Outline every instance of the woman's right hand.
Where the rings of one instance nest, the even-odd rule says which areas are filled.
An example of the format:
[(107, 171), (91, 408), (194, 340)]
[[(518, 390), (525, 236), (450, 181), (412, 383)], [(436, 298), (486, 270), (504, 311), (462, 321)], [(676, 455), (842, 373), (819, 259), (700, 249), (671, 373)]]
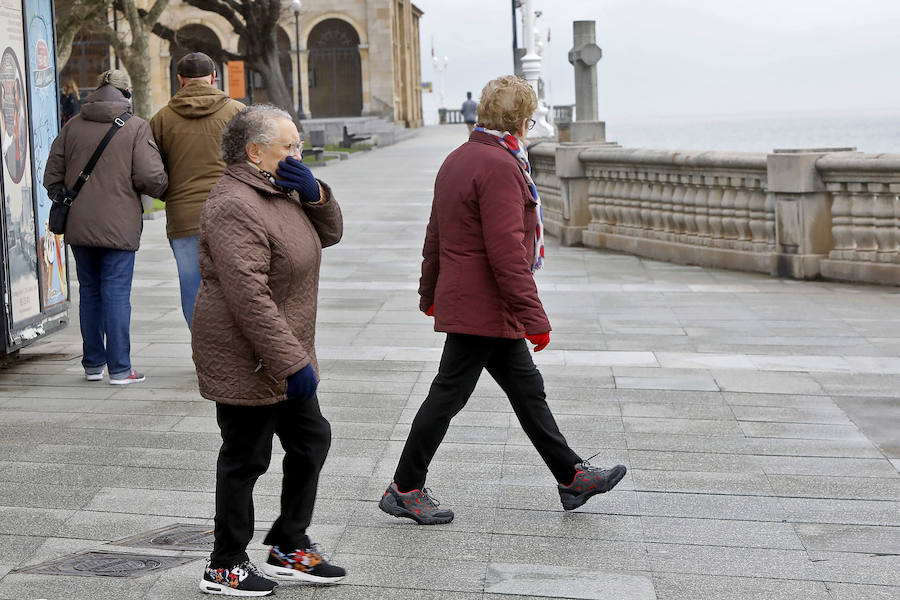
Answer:
[(315, 396), (318, 383), (313, 366), (310, 364), (299, 371), (287, 377), (287, 388), (286, 392), (287, 398), (292, 399), (308, 400)]

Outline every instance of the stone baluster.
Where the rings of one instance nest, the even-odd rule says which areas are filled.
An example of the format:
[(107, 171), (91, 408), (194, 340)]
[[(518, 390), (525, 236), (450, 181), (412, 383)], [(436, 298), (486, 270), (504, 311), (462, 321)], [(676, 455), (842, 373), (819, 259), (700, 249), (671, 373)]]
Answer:
[(625, 193), (629, 186), (622, 177), (623, 173), (620, 171), (611, 171), (610, 175), (615, 178), (616, 183), (611, 197), (616, 224), (613, 228), (613, 232), (623, 234), (627, 233), (626, 229), (628, 224), (625, 213)]
[(827, 183), (826, 188), (832, 195), (833, 199), (832, 206), (832, 232), (834, 239), (834, 249), (829, 253), (829, 257), (835, 260), (851, 260), (855, 253), (854, 239), (852, 234), (851, 199), (850, 195), (846, 189), (846, 184), (837, 182), (838, 183)]
[(752, 179), (750, 192), (748, 205), (749, 221), (749, 225), (752, 243), (751, 248), (755, 251), (763, 250), (766, 244), (766, 217), (765, 212), (766, 194), (761, 188), (757, 179)]
[(776, 244), (776, 235), (775, 194), (766, 194), (764, 207), (765, 213), (765, 236), (767, 249), (771, 250), (775, 248)]
[(684, 235), (685, 229), (685, 219), (683, 199), (687, 189), (682, 180), (680, 175), (673, 173), (670, 176), (674, 189), (671, 200), (673, 229), (672, 236), (673, 241), (681, 241)]
[(706, 246), (710, 245), (710, 234), (708, 208), (708, 199), (710, 188), (714, 181), (715, 177), (703, 175), (697, 177), (698, 183), (697, 193), (695, 197), (695, 219), (698, 235), (697, 243)]
[(639, 236), (642, 228), (640, 215), (641, 195), (642, 182), (638, 178), (639, 172), (628, 171), (629, 183), (628, 205), (627, 205), (631, 230), (630, 235), (635, 236)]
[(716, 247), (724, 247), (723, 240), (723, 208), (722, 203), (724, 192), (722, 185), (728, 179), (723, 177), (710, 177), (710, 186), (707, 200), (708, 204), (708, 221), (709, 227), (710, 245)]
[(641, 171), (638, 176), (641, 182), (640, 195), (639, 214), (641, 231), (640, 234), (643, 237), (650, 237), (653, 229), (651, 214), (651, 192), (650, 173), (646, 171)]
[(853, 182), (848, 184), (848, 189), (851, 193), (851, 204), (850, 208), (851, 220), (851, 230), (854, 241), (855, 251), (855, 260), (868, 261), (874, 261), (877, 257), (877, 245), (874, 233), (874, 196), (866, 191), (864, 183)]
[(660, 180), (662, 176), (659, 172), (652, 172), (648, 174), (649, 187), (648, 196), (649, 200), (650, 224), (651, 233), (649, 235), (656, 239), (660, 239), (664, 230), (662, 203), (662, 195), (663, 186)]
[(660, 173), (659, 176), (661, 184), (660, 197), (660, 204), (662, 216), (663, 232), (663, 239), (670, 241), (674, 238), (675, 227), (673, 219), (674, 215), (672, 202), (675, 186), (672, 182), (672, 175), (667, 173)]
[(893, 263), (897, 254), (897, 241), (894, 226), (894, 195), (890, 194), (888, 184), (880, 183), (869, 183), (867, 187), (869, 192), (873, 193), (874, 197), (873, 217), (874, 235), (877, 246), (877, 262)]
[(738, 237), (738, 230), (735, 221), (735, 199), (737, 191), (735, 187), (735, 180), (738, 178), (726, 177), (720, 177), (721, 183), (724, 187), (721, 198), (722, 229), (723, 247), (728, 248), (734, 248)]
[(695, 198), (697, 193), (696, 180), (696, 176), (688, 175), (683, 175), (682, 181), (685, 186), (685, 193), (682, 199), (682, 204), (684, 208), (684, 235), (682, 241), (689, 244), (695, 244), (697, 241), (697, 224), (695, 218)]
[(889, 185), (889, 191), (893, 196), (894, 218), (894, 231), (896, 246), (898, 249), (898, 253), (894, 258), (894, 263), (900, 263), (900, 184), (892, 184)]
[(748, 182), (747, 178), (735, 178), (737, 189), (735, 199), (735, 222), (738, 236), (737, 238), (738, 242), (736, 246), (739, 249), (746, 250), (750, 249), (751, 234), (749, 224), (750, 223), (749, 210), (750, 191), (747, 186)]
[(624, 171), (621, 173), (625, 179), (625, 186), (622, 196), (623, 218), (624, 224), (627, 230), (625, 233), (630, 236), (635, 235), (638, 228), (637, 216), (638, 211), (635, 210), (635, 205), (640, 203), (636, 199), (639, 193), (639, 187), (634, 180), (632, 172)]
[(603, 189), (606, 183), (604, 180), (597, 178), (597, 174), (586, 168), (586, 173), (589, 178), (588, 195), (588, 211), (590, 215), (589, 228), (596, 231), (607, 231), (607, 219), (605, 211), (605, 204), (603, 198)]

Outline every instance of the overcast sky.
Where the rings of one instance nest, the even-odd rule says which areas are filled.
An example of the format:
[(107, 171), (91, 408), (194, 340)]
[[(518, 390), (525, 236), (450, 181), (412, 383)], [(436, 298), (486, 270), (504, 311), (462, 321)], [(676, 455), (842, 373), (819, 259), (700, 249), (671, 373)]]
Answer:
[[(574, 103), (573, 71), (566, 58), (572, 43), (572, 20), (596, 20), (598, 42), (604, 57), (598, 65), (601, 119), (663, 115), (755, 113), (818, 110), (900, 110), (900, 0), (534, 0), (535, 9), (544, 12), (538, 23), (545, 41), (549, 27), (552, 41), (544, 49), (544, 77), (553, 104)], [(457, 109), (470, 89), (477, 96), (487, 80), (512, 71), (512, 21), (510, 0), (413, 0), (426, 13), (421, 21), (422, 79), (434, 81), (434, 94), (423, 94), (427, 122), (431, 122), (439, 104), (440, 74), (433, 71), (431, 59), (432, 37), (436, 56), (450, 58), (446, 74), (446, 106)]]

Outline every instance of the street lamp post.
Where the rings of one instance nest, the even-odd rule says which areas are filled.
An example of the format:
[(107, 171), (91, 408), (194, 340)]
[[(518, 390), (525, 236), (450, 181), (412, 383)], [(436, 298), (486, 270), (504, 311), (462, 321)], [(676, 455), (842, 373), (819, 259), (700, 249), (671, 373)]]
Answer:
[(297, 76), (296, 81), (298, 101), (298, 119), (304, 119), (305, 115), (303, 110), (302, 89), (301, 66), (300, 41), (299, 34), (299, 15), (302, 5), (300, 0), (293, 0), (291, 5), (295, 18), (295, 43), (297, 66)]
[(437, 57), (433, 57), (433, 65), (435, 72), (440, 73), (440, 108), (445, 108), (444, 95), (445, 79), (445, 75), (449, 61), (448, 57), (444, 55), (442, 64), (439, 62)]

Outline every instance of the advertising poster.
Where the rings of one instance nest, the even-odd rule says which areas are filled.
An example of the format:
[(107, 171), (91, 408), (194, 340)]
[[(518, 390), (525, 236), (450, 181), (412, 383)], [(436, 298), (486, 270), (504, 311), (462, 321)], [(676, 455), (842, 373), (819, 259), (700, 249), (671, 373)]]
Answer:
[(68, 281), (66, 271), (65, 246), (61, 237), (49, 231), (48, 225), (51, 200), (42, 184), (44, 172), (52, 142), (58, 134), (58, 94), (55, 67), (51, 0), (26, 0), (24, 4), (26, 29), (26, 43), (28, 59), (28, 78), (32, 127), (31, 150), (33, 154), (34, 180), (34, 197), (36, 206), (38, 239), (37, 249), (42, 294), (41, 303), (45, 310), (68, 300)]
[(0, 152), (2, 156), (2, 191), (4, 197), (10, 295), (9, 300), (12, 323), (18, 323), (42, 313), (38, 277), (38, 264), (33, 193), (32, 172), (30, 162), (30, 140), (27, 109), (28, 105), (24, 41), (22, 8), (18, 0), (0, 0)]

